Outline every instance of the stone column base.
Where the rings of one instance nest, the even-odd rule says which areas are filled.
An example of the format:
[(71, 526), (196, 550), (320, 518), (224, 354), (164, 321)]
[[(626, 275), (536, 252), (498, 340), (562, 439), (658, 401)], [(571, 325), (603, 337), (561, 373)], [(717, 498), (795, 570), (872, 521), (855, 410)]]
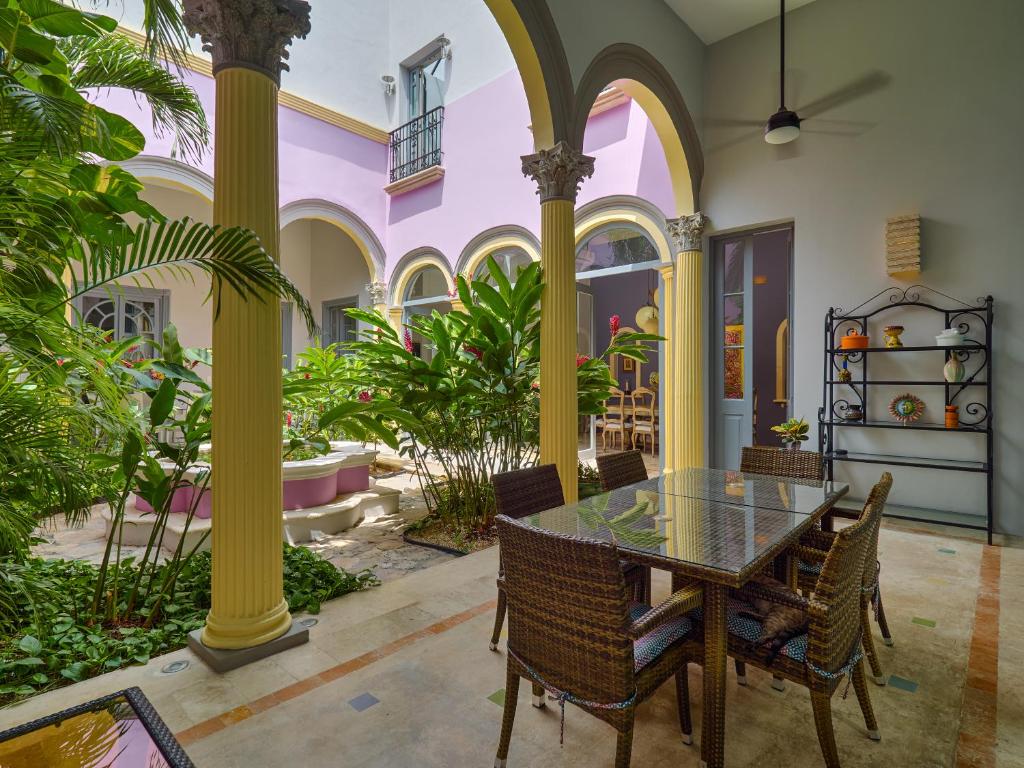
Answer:
[(248, 648), (233, 650), (227, 650), (211, 648), (203, 644), (201, 639), (202, 629), (195, 630), (189, 634), (188, 646), (203, 661), (216, 672), (223, 673), (241, 667), (291, 648), (307, 643), (309, 639), (309, 629), (293, 619), (290, 629), (283, 635), (269, 642)]

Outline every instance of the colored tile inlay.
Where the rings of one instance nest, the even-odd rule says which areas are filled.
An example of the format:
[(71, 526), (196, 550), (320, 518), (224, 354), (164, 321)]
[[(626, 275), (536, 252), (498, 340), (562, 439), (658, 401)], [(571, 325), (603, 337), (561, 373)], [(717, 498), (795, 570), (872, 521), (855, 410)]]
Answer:
[(930, 619), (919, 617), (913, 617), (912, 622), (913, 623), (924, 627), (933, 628), (936, 626), (936, 622)]
[(895, 675), (890, 675), (888, 681), (889, 686), (911, 693), (915, 693), (918, 688), (918, 683)]
[(944, 547), (941, 547), (936, 550), (941, 554), (950, 555), (956, 554), (956, 550)]
[(505, 701), (505, 688), (496, 691), (486, 698), (501, 707), (504, 707)]
[(363, 693), (348, 702), (350, 706), (358, 712), (362, 712), (380, 702), (379, 700), (370, 693)]

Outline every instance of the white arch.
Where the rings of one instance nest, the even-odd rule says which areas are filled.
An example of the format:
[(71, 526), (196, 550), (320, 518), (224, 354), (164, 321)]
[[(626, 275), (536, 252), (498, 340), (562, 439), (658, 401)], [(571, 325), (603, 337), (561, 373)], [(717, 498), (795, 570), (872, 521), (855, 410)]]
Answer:
[(341, 205), (320, 199), (305, 199), (291, 202), (281, 208), (279, 215), (281, 229), (294, 222), (302, 220), (317, 220), (332, 224), (341, 230), (355, 242), (367, 264), (371, 282), (382, 280), (385, 273), (385, 253), (380, 241), (372, 230), (361, 218)]
[(212, 204), (214, 191), (214, 182), (212, 176), (199, 169), (173, 159), (158, 156), (140, 155), (125, 161), (116, 163), (141, 181), (154, 181), (198, 195)]
[(658, 251), (662, 263), (671, 263), (673, 259), (673, 251), (667, 228), (666, 216), (657, 206), (642, 198), (626, 195), (615, 195), (601, 198), (590, 202), (578, 208), (575, 214), (575, 235), (577, 245), (592, 231), (603, 225), (615, 222), (629, 222), (638, 226), (648, 234)]
[(457, 262), (455, 273), (471, 275), (482, 259), (494, 251), (506, 247), (520, 247), (535, 261), (540, 261), (540, 242), (534, 234), (524, 227), (516, 225), (501, 225), (484, 231), (472, 238), (462, 251)]
[(425, 266), (435, 266), (441, 271), (445, 278), (449, 292), (454, 288), (455, 283), (450, 264), (443, 254), (436, 249), (429, 247), (419, 247), (404, 255), (398, 262), (392, 271), (389, 283), (389, 306), (399, 306), (403, 303), (406, 287), (413, 276)]

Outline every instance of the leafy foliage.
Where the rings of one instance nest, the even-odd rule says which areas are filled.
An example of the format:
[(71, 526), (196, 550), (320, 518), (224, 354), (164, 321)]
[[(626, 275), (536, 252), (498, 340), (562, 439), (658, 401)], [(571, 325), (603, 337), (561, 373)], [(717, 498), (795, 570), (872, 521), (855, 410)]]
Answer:
[(781, 424), (770, 427), (772, 432), (779, 434), (783, 443), (789, 445), (795, 444), (796, 445), (809, 439), (809, 424), (802, 418), (791, 417)]
[[(429, 362), (414, 354), (407, 330), (400, 335), (380, 313), (352, 309), (349, 313), (367, 327), (360, 341), (345, 345), (364, 362), (353, 376), (360, 389), (374, 393), (371, 402), (377, 415), (390, 419), (403, 431), (401, 452), (415, 460), (427, 504), (434, 514), (467, 529), (487, 530), (495, 507), (489, 480), (491, 474), (534, 465), (539, 457), (540, 300), (544, 285), (538, 263), (520, 269), (513, 284), (491, 257), (486, 280), (458, 279), (458, 291), (465, 310), (414, 318), (411, 327), (431, 350)], [(613, 381), (604, 360), (580, 358), (577, 362), (577, 397), (581, 416), (601, 413)], [(660, 337), (642, 334), (618, 334), (604, 356), (614, 353), (647, 361), (643, 343)], [(330, 412), (322, 420), (330, 424)]]
[[(91, 622), (89, 608), (99, 576), (98, 566), (78, 561), (30, 559), (13, 570), (0, 567), (0, 573), (17, 574), (23, 583), (32, 585), (32, 599), (23, 591), (15, 591), (11, 598), (18, 603), (20, 622), (6, 628), (8, 636), (0, 642), (0, 704), (44, 690), (75, 682), (127, 665), (146, 663), (152, 657), (185, 646), (188, 633), (202, 626), (210, 605), (211, 563), (209, 552), (197, 553), (177, 575), (178, 587), (174, 601), (164, 604), (158, 621), (148, 628), (130, 620), (116, 625)], [(291, 611), (317, 613), (322, 602), (375, 585), (377, 581), (370, 571), (351, 574), (339, 570), (307, 549), (284, 545), (285, 596)], [(125, 561), (117, 576), (118, 583), (106, 585), (126, 595), (139, 575), (138, 563)], [(152, 601), (141, 607), (144, 613), (152, 608)]]

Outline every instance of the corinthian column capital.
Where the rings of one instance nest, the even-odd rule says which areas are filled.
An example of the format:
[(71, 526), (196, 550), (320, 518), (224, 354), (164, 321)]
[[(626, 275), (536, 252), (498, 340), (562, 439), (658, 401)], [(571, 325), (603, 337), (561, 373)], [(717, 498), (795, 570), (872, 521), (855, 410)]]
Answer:
[(572, 148), (565, 142), (560, 142), (551, 149), (522, 157), (522, 173), (537, 182), (539, 195), (542, 203), (549, 200), (568, 200), (575, 203), (579, 187), (583, 179), (593, 176), (595, 159)]
[(189, 34), (201, 36), (204, 50), (212, 55), (214, 74), (223, 68), (238, 67), (256, 70), (266, 75), (279, 85), (281, 71), (289, 69), (285, 61), (289, 56), (287, 48), (295, 37), (304, 38), (310, 31), (310, 4), (304, 0), (183, 0), (184, 10), (183, 19)]
[(702, 233), (708, 222), (708, 218), (700, 212), (667, 221), (668, 231), (679, 251), (702, 251)]

